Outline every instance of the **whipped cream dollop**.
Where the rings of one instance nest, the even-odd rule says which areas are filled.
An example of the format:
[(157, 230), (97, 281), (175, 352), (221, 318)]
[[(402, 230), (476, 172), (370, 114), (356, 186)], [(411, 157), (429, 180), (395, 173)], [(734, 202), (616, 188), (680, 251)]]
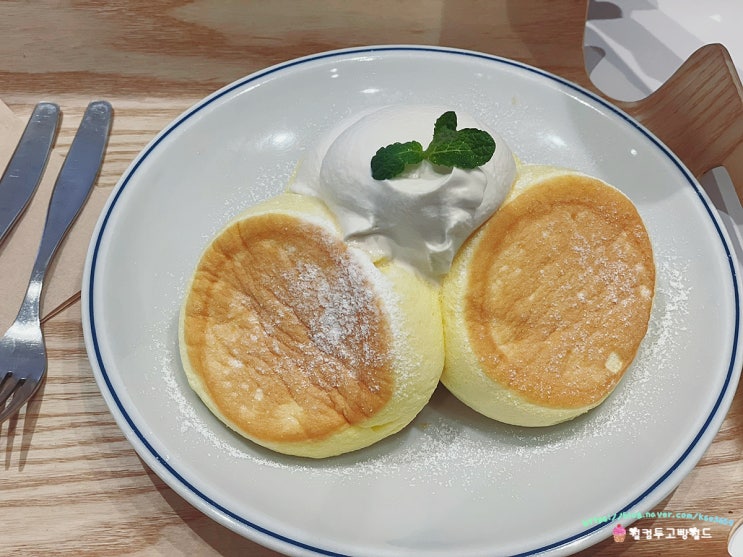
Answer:
[(447, 273), (454, 257), (466, 238), (496, 211), (506, 198), (516, 177), (516, 166), (513, 154), (502, 137), (467, 114), (456, 109), (457, 129), (476, 128), (486, 131), (495, 139), (496, 147), (493, 157), (484, 165), (470, 170), (437, 167), (426, 160), (416, 165), (410, 165), (403, 174), (391, 179), (379, 180), (372, 179), (370, 161), (378, 149), (396, 142), (419, 141), (425, 150), (432, 140), (435, 120), (450, 108), (426, 105), (394, 105), (363, 112), (343, 121), (321, 137), (300, 165), (289, 190), (300, 194), (316, 196), (324, 201), (337, 217), (346, 241), (366, 250), (376, 259), (391, 258), (407, 263), (426, 275), (435, 277)]

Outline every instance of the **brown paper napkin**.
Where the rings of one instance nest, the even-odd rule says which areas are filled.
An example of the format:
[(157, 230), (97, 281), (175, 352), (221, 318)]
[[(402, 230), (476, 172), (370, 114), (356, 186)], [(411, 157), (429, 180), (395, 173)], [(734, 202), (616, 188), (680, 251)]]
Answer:
[[(64, 159), (65, 152), (55, 148), (51, 155), (42, 180), (31, 202), (20, 220), (0, 247), (0, 336), (14, 319), (23, 298), (41, 237), (51, 192)], [(46, 277), (41, 309), (42, 318), (76, 298), (80, 292), (85, 258), (95, 223), (110, 192), (110, 188), (94, 188), (83, 209), (59, 249)], [(5, 168), (25, 127), (26, 121), (16, 115), (0, 100), (0, 175)]]

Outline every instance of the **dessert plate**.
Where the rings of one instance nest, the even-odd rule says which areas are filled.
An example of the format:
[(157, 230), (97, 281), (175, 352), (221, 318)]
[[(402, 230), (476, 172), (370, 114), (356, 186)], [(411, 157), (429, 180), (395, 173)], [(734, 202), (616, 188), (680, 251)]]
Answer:
[[(732, 401), (740, 368), (740, 288), (738, 268), (728, 236), (708, 198), (679, 160), (647, 130), (605, 101), (553, 75), (519, 63), (479, 53), (431, 47), (387, 46), (329, 52), (292, 61), (252, 74), (211, 95), (179, 117), (148, 145), (123, 175), (100, 218), (89, 249), (82, 292), (85, 342), (98, 385), (118, 424), (143, 460), (174, 490), (214, 520), (259, 543), (291, 555), (429, 556), (566, 555), (608, 537), (617, 521), (626, 526), (640, 513), (652, 510), (694, 466), (716, 434)], [(639, 208), (653, 243), (657, 267), (657, 290), (648, 334), (621, 384), (602, 406), (576, 420), (551, 428), (531, 429), (502, 425), (477, 415), (440, 388), (418, 418), (402, 432), (367, 449), (331, 459), (312, 461), (272, 454), (235, 435), (214, 418), (187, 385), (178, 356), (177, 321), (184, 288), (202, 250), (228, 219), (249, 205), (282, 191), (299, 161), (323, 130), (361, 109), (394, 103), (431, 103), (467, 111), (500, 132), (522, 161), (571, 167), (605, 179), (625, 192)]]

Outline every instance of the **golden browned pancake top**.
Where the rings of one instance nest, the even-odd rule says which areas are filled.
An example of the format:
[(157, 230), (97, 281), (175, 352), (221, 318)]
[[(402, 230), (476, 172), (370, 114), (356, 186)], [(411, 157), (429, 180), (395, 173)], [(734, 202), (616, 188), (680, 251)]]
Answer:
[(574, 408), (597, 403), (613, 389), (634, 357), (647, 330), (655, 282), (655, 270), (651, 247), (646, 230), (634, 206), (623, 194), (595, 179), (580, 175), (560, 175), (533, 186), (502, 207), (486, 225), (473, 254), (465, 307), (469, 336), (476, 354), (486, 374), (532, 403), (555, 408)]
[(195, 372), (202, 377), (208, 394), (223, 414), (246, 434), (268, 441), (304, 441), (322, 438), (375, 414), (389, 400), (394, 386), (390, 368), (391, 332), (365, 270), (361, 268), (342, 241), (319, 226), (289, 215), (271, 214), (251, 217), (229, 225), (207, 248), (197, 268), (184, 310), (184, 336), (189, 360)]

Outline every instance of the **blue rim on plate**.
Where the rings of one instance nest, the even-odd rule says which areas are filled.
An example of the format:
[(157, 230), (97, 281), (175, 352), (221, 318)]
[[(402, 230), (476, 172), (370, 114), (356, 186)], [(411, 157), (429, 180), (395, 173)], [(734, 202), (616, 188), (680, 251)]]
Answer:
[[(137, 439), (148, 452), (143, 457), (159, 465), (178, 482), (179, 487), (190, 493), (203, 504), (244, 526), (284, 544), (321, 555), (336, 556), (344, 555), (285, 536), (256, 524), (218, 503), (191, 483), (157, 452), (143, 432), (139, 429), (121, 401), (112, 383), (101, 354), (96, 325), (96, 310), (94, 292), (96, 282), (96, 270), (103, 237), (110, 218), (122, 194), (140, 166), (163, 141), (183, 124), (219, 99), (266, 77), (293, 67), (329, 58), (385, 52), (428, 52), (482, 59), (536, 74), (570, 89), (575, 93), (588, 98), (624, 121), (653, 143), (675, 166), (699, 199), (714, 227), (725, 253), (733, 287), (735, 306), (733, 343), (724, 382), (713, 406), (701, 427), (681, 456), (642, 493), (623, 508), (616, 510), (615, 517), (634, 508), (667, 481), (698, 447), (700, 441), (709, 431), (715, 418), (720, 418), (721, 405), (737, 383), (736, 368), (737, 364), (740, 323), (740, 297), (738, 276), (734, 256), (715, 210), (711, 206), (696, 180), (672, 152), (650, 132), (632, 118), (602, 98), (571, 82), (543, 70), (504, 58), (477, 52), (439, 47), (402, 45), (404, 46), (382, 46), (337, 50), (301, 58), (277, 65), (247, 76), (214, 93), (190, 109), (173, 122), (150, 143), (123, 175), (99, 220), (86, 264), (83, 292), (84, 310), (87, 303), (86, 345), (101, 389), (105, 388), (129, 430), (126, 434)], [(538, 554), (578, 543), (607, 525), (599, 523), (565, 539), (518, 554), (518, 557)]]

